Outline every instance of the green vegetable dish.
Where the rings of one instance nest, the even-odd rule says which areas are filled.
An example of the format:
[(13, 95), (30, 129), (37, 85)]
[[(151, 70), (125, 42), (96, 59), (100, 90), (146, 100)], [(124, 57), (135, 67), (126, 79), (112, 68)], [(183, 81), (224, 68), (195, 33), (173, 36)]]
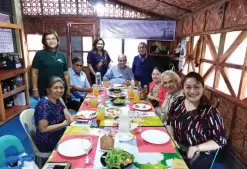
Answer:
[(120, 98), (116, 98), (118, 99), (114, 99), (113, 103), (114, 101), (114, 104), (124, 104), (125, 100)]
[(112, 150), (107, 152), (106, 159), (105, 158), (106, 166), (110, 168), (114, 168), (121, 169), (131, 165), (132, 164), (134, 160), (134, 156), (131, 154), (121, 149), (112, 149)]

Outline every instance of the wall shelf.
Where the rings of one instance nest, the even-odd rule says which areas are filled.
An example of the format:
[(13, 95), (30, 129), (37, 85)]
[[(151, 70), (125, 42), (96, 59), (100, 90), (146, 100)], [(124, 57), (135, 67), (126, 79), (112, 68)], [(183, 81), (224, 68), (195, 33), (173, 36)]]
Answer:
[[(22, 58), (25, 57), (25, 56), (23, 52), (23, 45), (22, 32), (22, 28), (20, 25), (1, 22), (0, 23), (0, 28), (8, 28), (17, 29), (16, 33), (19, 33), (19, 37), (20, 43), (20, 47), (18, 52), (21, 57), (20, 59), (23, 59), (23, 67), (21, 68), (5, 70), (0, 70), (0, 83), (4, 80), (11, 78), (14, 78), (21, 75), (23, 79), (23, 86), (17, 88), (13, 90), (6, 93), (3, 93), (2, 89), (2, 85), (0, 85), (0, 125), (4, 124), (6, 122), (12, 118), (19, 114), (24, 110), (28, 108), (30, 103), (29, 96), (28, 81), (27, 76), (27, 72), (25, 59)], [(25, 97), (26, 105), (20, 106), (16, 105), (10, 108), (5, 108), (4, 102), (4, 98), (5, 99), (18, 93), (21, 92), (25, 93)]]
[(25, 90), (26, 89), (26, 85), (19, 87), (15, 89), (3, 94), (3, 99), (8, 98), (6, 97), (12, 96), (20, 92)]

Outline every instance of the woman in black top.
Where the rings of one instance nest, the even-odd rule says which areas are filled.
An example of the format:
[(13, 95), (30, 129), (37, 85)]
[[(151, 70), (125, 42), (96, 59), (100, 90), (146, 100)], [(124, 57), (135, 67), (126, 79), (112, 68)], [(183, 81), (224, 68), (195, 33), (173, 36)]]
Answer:
[[(189, 160), (186, 160), (191, 169), (210, 169), (213, 160), (215, 155), (215, 150), (216, 150), (222, 147), (226, 144), (226, 135), (224, 127), (223, 121), (218, 111), (215, 107), (211, 106), (205, 96), (203, 96), (204, 86), (204, 82), (202, 78), (199, 74), (194, 72), (190, 72), (190, 73), (186, 75), (182, 84), (184, 91), (185, 96), (180, 97), (174, 101), (170, 109), (168, 116), (167, 125), (167, 129), (170, 134), (175, 140), (184, 150), (187, 148), (186, 155)], [(198, 157), (198, 152), (200, 154)]]

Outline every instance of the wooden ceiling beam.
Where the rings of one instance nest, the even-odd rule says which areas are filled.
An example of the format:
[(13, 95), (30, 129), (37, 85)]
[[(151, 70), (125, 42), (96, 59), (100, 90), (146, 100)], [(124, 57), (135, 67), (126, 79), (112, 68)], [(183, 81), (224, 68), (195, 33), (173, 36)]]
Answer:
[(191, 12), (193, 13), (186, 14), (177, 18), (177, 20), (182, 19), (182, 18), (191, 16), (197, 13), (199, 13), (208, 9), (215, 8), (213, 7), (219, 6), (226, 3), (227, 1), (231, 1), (229, 0), (218, 0), (218, 2), (212, 2), (208, 4), (204, 5), (201, 7), (194, 11)]
[(158, 14), (154, 12), (150, 12), (150, 11), (139, 8), (128, 4), (120, 1), (118, 0), (108, 0), (108, 2), (114, 3), (120, 5), (131, 9), (137, 11), (141, 13), (144, 13), (145, 14), (153, 17), (159, 19), (171, 20), (175, 20), (176, 19), (172, 18), (162, 15)]
[(192, 13), (192, 11), (187, 9), (173, 4), (160, 0), (155, 0), (159, 2), (167, 5), (170, 6), (177, 8), (177, 9), (185, 11), (187, 13)]

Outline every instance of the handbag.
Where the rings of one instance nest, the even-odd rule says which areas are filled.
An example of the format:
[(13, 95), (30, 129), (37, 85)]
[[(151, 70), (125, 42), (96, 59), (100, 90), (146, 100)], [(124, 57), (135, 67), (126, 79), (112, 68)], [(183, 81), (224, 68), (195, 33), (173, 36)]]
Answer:
[(28, 155), (24, 153), (18, 156), (11, 156), (6, 159), (5, 167), (0, 168), (3, 169), (11, 169), (9, 168), (14, 169), (38, 169), (38, 168), (34, 161), (34, 156), (32, 155)]

